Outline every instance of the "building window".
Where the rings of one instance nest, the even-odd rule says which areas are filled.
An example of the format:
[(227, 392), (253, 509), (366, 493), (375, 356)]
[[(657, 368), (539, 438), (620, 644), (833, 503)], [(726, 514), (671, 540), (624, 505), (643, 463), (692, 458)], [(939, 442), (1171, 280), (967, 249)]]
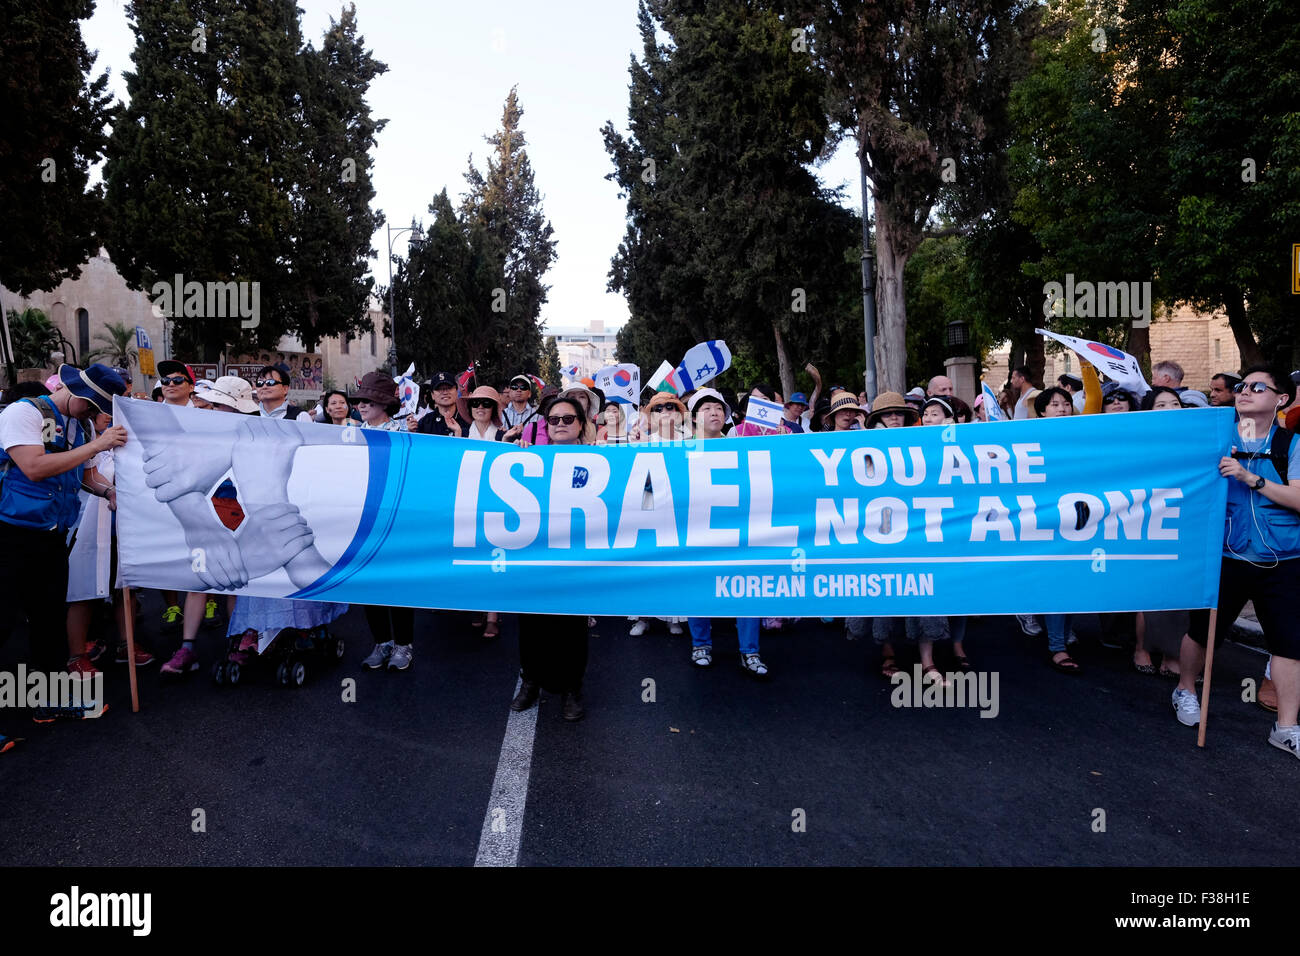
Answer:
[(345, 332), (341, 337), (340, 354), (345, 355), (350, 354), (350, 333)]
[(1216, 338), (1214, 342), (1214, 356), (1216, 361), (1221, 359), (1221, 339)]
[(1071, 357), (1068, 353), (1064, 355), (1064, 370), (1067, 374), (1071, 372)]
[(372, 329), (370, 336), (370, 352), (372, 356), (376, 356), (376, 332)]
[(76, 311), (78, 344), (78, 357), (84, 364), (87, 354), (91, 351), (90, 340), (90, 327), (88, 311), (82, 307)]

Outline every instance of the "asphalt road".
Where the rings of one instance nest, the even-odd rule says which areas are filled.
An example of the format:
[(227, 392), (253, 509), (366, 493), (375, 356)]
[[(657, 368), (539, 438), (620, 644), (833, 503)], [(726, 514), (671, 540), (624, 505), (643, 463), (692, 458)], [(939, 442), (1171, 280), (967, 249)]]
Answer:
[[(512, 839), (520, 865), (1087, 865), (1152, 866), (1291, 865), (1294, 854), (1290, 823), (1300, 765), (1265, 742), (1272, 716), (1240, 698), (1242, 678), (1260, 678), (1263, 657), (1232, 643), (1216, 654), (1208, 747), (1195, 747), (1195, 730), (1176, 723), (1169, 701), (1173, 682), (1132, 672), (1127, 653), (1097, 647), (1089, 618), (1080, 619), (1082, 675), (1061, 675), (1047, 667), (1044, 640), (1024, 638), (1009, 617), (974, 621), (965, 646), (977, 669), (998, 678), (998, 716), (982, 719), (977, 708), (894, 708), (873, 644), (847, 641), (840, 627), (807, 620), (761, 638), (772, 679), (758, 683), (739, 670), (732, 627), (715, 623), (715, 663), (708, 671), (691, 665), (688, 636), (671, 637), (659, 621), (644, 637), (631, 638), (623, 620), (601, 619), (592, 638), (584, 721), (561, 722), (558, 699), (543, 694), (524, 775), (514, 746), (501, 758), (517, 668), (514, 623), (506, 617), (501, 639), (485, 644), (461, 614), (418, 612), (415, 663), (408, 673), (364, 672), (359, 663), (371, 646), (363, 615), (354, 608), (335, 628), (349, 643), (342, 663), (316, 670), (300, 690), (283, 689), (262, 673), (236, 687), (215, 687), (205, 671), (165, 683), (154, 666), (142, 671), (140, 714), (130, 713), (125, 667), (108, 666), (109, 712), (98, 720), (35, 726), (22, 711), (0, 711), (0, 729), (27, 739), (0, 759), (0, 862), (27, 865), (472, 865), (485, 842)], [(511, 819), (493, 785), (503, 772), (528, 783), (522, 821)], [(27, 642), (21, 633), (0, 650), (0, 670), (12, 671)], [(198, 647), (206, 664), (216, 659), (225, 639), (208, 633)], [(144, 626), (144, 640), (165, 655), (177, 642), (158, 637), (156, 623)], [(157, 622), (157, 599), (146, 594), (146, 622)], [(345, 678), (356, 679), (356, 702), (343, 701)]]

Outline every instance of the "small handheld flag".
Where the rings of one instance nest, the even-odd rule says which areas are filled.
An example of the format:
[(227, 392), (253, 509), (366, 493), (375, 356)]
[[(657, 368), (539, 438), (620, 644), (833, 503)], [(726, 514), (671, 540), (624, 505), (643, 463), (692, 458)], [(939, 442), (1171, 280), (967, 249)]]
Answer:
[(983, 403), (986, 411), (987, 421), (1004, 421), (1006, 417), (992, 388), (985, 382), (981, 379), (981, 393), (983, 397)]
[(729, 368), (733, 358), (724, 340), (710, 340), (693, 346), (684, 356), (676, 371), (674, 384), (680, 394), (697, 389)]
[(745, 422), (766, 428), (777, 429), (782, 428), (783, 414), (783, 405), (752, 396), (748, 400), (746, 411)]

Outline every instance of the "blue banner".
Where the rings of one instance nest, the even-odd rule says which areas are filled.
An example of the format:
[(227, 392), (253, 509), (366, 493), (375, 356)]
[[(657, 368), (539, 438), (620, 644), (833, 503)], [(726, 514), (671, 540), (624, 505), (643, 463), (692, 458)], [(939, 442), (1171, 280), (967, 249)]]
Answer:
[(723, 616), (874, 616), (1159, 610), (1215, 606), (1227, 492), (1216, 463), (1232, 442), (1233, 410), (1211, 409), (621, 446), (517, 446), (507, 443), (281, 421), (118, 399), (114, 414), (131, 436), (117, 454), (121, 584), (434, 608), (604, 615)]

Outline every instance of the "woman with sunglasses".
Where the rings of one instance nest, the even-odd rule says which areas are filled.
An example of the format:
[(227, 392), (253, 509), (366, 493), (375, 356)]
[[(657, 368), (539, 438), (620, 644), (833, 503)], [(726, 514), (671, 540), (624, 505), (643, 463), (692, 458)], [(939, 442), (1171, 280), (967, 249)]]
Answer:
[[(1236, 387), (1237, 434), (1216, 467), (1229, 484), (1219, 593), (1217, 641), (1224, 639), (1247, 601), (1253, 601), (1271, 659), (1271, 677), (1277, 697), (1277, 718), (1267, 742), (1294, 757), (1300, 757), (1300, 726), (1296, 726), (1300, 703), (1300, 615), (1296, 614), (1300, 583), (1300, 438), (1278, 425), (1278, 415), (1295, 401), (1296, 385), (1288, 375), (1265, 366), (1253, 366)], [(1200, 720), (1194, 680), (1203, 670), (1209, 625), (1209, 610), (1193, 610), (1188, 634), (1181, 643), (1179, 686), (1171, 699), (1179, 722), (1194, 727)]]
[[(365, 607), (367, 621), (376, 645), (362, 663), (367, 669), (407, 670), (413, 661), (414, 608), (405, 607), (372, 606)], [(409, 430), (404, 424), (392, 418), (399, 408), (396, 383), (385, 372), (375, 371), (364, 376), (359, 387), (351, 399), (362, 418), (361, 428), (400, 432)]]
[[(587, 614), (571, 615), (519, 614), (520, 686), (509, 707), (516, 712), (526, 710), (536, 703), (541, 689), (562, 695), (561, 717), (567, 721), (578, 721), (585, 715), (581, 692), (588, 656), (588, 618)], [(546, 421), (551, 445), (581, 445), (589, 423), (583, 405), (572, 398), (559, 397), (549, 406)]]
[[(464, 434), (466, 438), (491, 441), (502, 441), (509, 432), (504, 428), (502, 418), (503, 399), (495, 389), (489, 386), (480, 386), (467, 398), (467, 404), (470, 411), (471, 421)], [(485, 617), (472, 620), (472, 625), (476, 630), (480, 627), (484, 627), (483, 636), (486, 640), (499, 637), (499, 617), (497, 612), (485, 612)]]

